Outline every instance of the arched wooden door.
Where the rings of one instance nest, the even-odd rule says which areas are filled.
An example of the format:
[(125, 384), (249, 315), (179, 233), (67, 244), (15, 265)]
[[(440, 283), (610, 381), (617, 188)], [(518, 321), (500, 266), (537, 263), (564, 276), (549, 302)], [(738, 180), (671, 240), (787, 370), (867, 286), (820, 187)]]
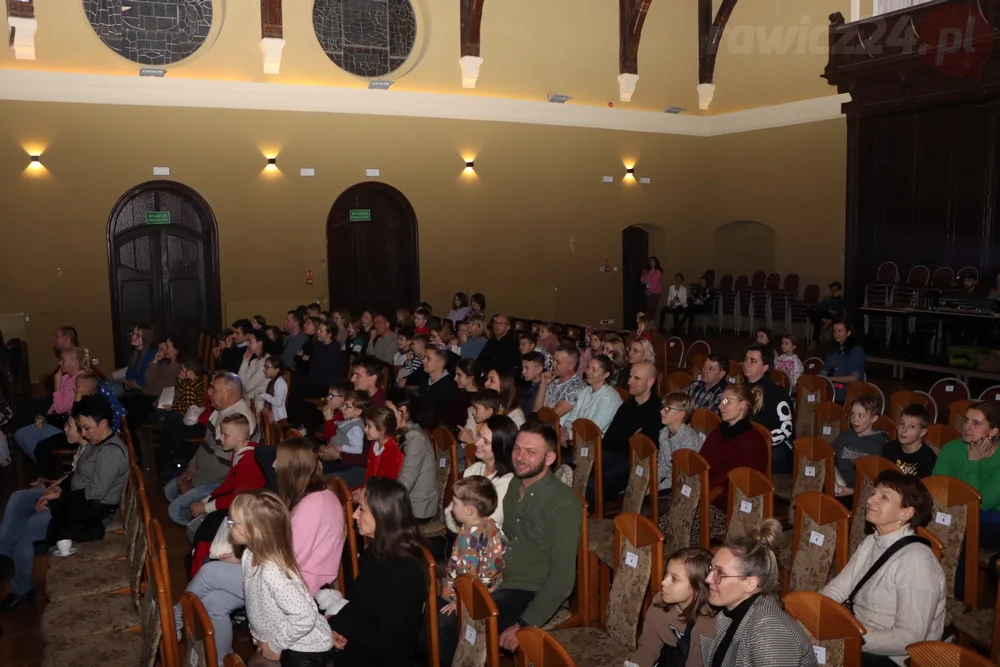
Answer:
[(619, 329), (633, 330), (636, 325), (636, 314), (646, 308), (645, 292), (640, 279), (642, 271), (646, 268), (649, 256), (649, 235), (648, 231), (638, 226), (633, 225), (622, 230), (622, 272), (623, 302), (623, 320)]
[(403, 306), (413, 308), (419, 300), (418, 228), (415, 213), (405, 196), (395, 188), (379, 182), (368, 182), (354, 185), (339, 196), (332, 207), (327, 224), (327, 244), (330, 308), (346, 308), (356, 317), (363, 309), (374, 309), (386, 314), (394, 321), (394, 309)]
[(198, 193), (184, 185), (169, 181), (152, 181), (137, 186), (124, 195), (115, 206), (109, 220), (108, 231), (109, 268), (112, 291), (112, 310), (114, 326), (116, 363), (119, 367), (128, 361), (129, 334), (136, 323), (148, 323), (154, 327), (158, 336), (175, 335), (181, 338), (182, 355), (195, 355), (200, 330), (218, 331), (221, 327), (221, 316), (216, 222), (210, 207)]

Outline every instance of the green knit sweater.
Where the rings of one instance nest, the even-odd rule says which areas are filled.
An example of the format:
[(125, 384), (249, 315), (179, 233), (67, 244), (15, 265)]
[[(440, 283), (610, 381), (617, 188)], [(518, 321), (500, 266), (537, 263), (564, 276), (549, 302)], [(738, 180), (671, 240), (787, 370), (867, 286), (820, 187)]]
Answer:
[(948, 443), (942, 448), (933, 471), (933, 475), (944, 475), (956, 478), (975, 488), (982, 495), (981, 510), (1000, 510), (1000, 449), (988, 458), (980, 461), (969, 461), (968, 456), (968, 446), (963, 440), (957, 439)]

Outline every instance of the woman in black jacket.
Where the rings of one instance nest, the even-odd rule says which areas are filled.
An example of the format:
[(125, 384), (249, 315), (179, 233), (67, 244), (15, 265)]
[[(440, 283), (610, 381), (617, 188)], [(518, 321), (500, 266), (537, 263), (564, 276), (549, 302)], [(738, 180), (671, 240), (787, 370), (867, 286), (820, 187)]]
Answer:
[(422, 548), (427, 546), (412, 512), (406, 489), (398, 481), (380, 477), (369, 478), (362, 490), (354, 517), (361, 536), (372, 538), (360, 560), (358, 578), (348, 583), (346, 597), (349, 603), (329, 619), (336, 649), (334, 660), (337, 667), (410, 667), (413, 662), (413, 653), (423, 621), (423, 606), (427, 598), (428, 587), (427, 574)]

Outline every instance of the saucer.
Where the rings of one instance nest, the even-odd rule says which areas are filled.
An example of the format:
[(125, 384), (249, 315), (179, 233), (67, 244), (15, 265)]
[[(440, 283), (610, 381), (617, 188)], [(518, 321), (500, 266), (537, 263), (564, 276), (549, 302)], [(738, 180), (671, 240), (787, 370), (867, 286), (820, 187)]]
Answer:
[(67, 557), (77, 553), (78, 549), (74, 545), (67, 554), (64, 554), (59, 551), (58, 547), (53, 547), (50, 552), (50, 556), (61, 557)]

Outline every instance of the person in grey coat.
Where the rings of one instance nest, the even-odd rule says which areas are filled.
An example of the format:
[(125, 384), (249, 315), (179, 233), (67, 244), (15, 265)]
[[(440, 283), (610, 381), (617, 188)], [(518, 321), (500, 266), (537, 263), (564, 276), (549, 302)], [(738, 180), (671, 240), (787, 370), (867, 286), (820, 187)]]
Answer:
[(424, 521), (437, 517), (439, 506), (437, 484), (437, 459), (434, 447), (425, 428), (427, 420), (431, 418), (427, 413), (424, 402), (418, 391), (412, 387), (394, 387), (389, 390), (386, 399), (386, 406), (394, 411), (401, 431), (398, 440), (404, 454), (403, 464), (397, 479), (407, 490), (414, 516), (419, 520)]
[(700, 636), (700, 647), (705, 667), (818, 667), (818, 661), (810, 640), (799, 624), (785, 612), (776, 595), (780, 587), (780, 574), (777, 556), (778, 543), (782, 535), (780, 522), (769, 518), (748, 535), (728, 539), (714, 556), (706, 582), (709, 586), (709, 604), (722, 609), (716, 618), (715, 636)]
[(370, 334), (369, 349), (369, 353), (387, 364), (392, 365), (395, 356), (399, 350), (397, 334), (391, 330), (391, 326), (387, 318), (384, 315), (378, 314), (373, 317), (373, 326)]

